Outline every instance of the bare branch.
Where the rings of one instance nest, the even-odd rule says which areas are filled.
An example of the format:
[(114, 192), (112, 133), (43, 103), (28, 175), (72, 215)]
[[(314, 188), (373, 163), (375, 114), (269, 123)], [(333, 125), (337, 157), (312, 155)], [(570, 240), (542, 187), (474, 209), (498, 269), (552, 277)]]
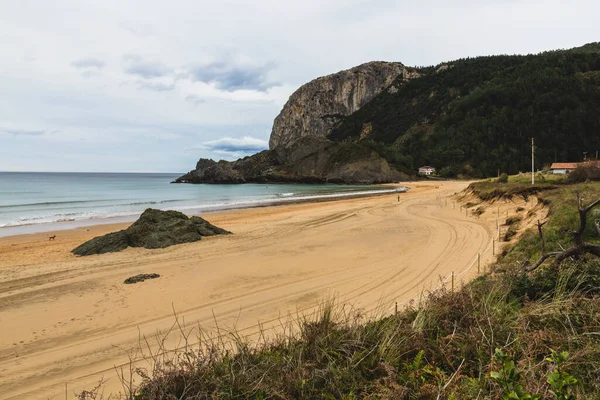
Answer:
[[(587, 221), (587, 214), (591, 209), (600, 204), (600, 198), (586, 207), (583, 206), (583, 199), (577, 191), (577, 200), (580, 222), (578, 230), (572, 232), (574, 245), (568, 249), (556, 252), (546, 253), (544, 236), (542, 228), (548, 221), (542, 222), (538, 220), (537, 225), (541, 243), (541, 256), (536, 263), (529, 265), (524, 263), (523, 269), (528, 272), (535, 270), (545, 262), (549, 258), (554, 257), (553, 266), (555, 267), (559, 265), (566, 259), (571, 257), (578, 258), (587, 253), (595, 255), (600, 257), (600, 246), (584, 242), (583, 238), (583, 234), (585, 230)], [(593, 223), (599, 236), (600, 236), (600, 219), (598, 219)]]
[(547, 222), (548, 221), (542, 222), (541, 223), (539, 219), (537, 225), (541, 243), (541, 248), (542, 254), (545, 254), (545, 242), (542, 228)]
[(600, 204), (600, 199), (599, 199), (595, 201), (589, 205), (585, 208), (586, 212), (586, 213), (590, 211), (593, 208), (599, 204)]
[(553, 253), (543, 254), (541, 257), (535, 264), (524, 266), (524, 270), (527, 272), (533, 271), (543, 264), (544, 261), (549, 258), (558, 256), (558, 255), (562, 253), (563, 252), (551, 252)]

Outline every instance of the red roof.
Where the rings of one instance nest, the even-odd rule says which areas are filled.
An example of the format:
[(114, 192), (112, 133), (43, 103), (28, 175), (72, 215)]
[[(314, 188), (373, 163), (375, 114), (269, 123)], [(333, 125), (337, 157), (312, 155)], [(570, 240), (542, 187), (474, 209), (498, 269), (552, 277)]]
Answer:
[(551, 165), (551, 169), (576, 169), (577, 167), (577, 163), (554, 163)]

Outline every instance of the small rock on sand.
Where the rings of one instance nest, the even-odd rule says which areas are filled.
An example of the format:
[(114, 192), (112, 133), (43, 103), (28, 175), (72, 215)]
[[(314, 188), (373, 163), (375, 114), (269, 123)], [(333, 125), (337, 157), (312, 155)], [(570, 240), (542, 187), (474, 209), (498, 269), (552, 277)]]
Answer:
[(139, 274), (128, 278), (123, 282), (126, 284), (134, 284), (140, 282), (142, 282), (148, 279), (153, 279), (158, 278), (161, 276), (159, 274), (153, 273), (151, 274)]

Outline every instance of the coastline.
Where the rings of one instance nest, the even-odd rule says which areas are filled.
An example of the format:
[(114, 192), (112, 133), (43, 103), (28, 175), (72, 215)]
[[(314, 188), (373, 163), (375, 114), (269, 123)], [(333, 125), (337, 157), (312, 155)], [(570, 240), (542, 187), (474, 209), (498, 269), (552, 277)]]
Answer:
[[(175, 314), (190, 326), (200, 326), (208, 332), (233, 329), (253, 338), (260, 327), (277, 332), (282, 319), (313, 310), (326, 299), (334, 297), (341, 303), (369, 312), (416, 299), (423, 291), (435, 288), (452, 271), (464, 271), (460, 279), (467, 281), (477, 275), (471, 261), (482, 252), (482, 263), (491, 261), (490, 243), (495, 221), (469, 217), (452, 206), (452, 196), (466, 187), (469, 182), (416, 182), (398, 203), (396, 194), (215, 212), (207, 218), (211, 223), (229, 230), (234, 234), (156, 250), (129, 248), (121, 252), (78, 258), (69, 251), (90, 238), (125, 227), (126, 223), (62, 230), (55, 240), (49, 241), (46, 232), (0, 238), (0, 309), (6, 329), (0, 332), (0, 390), (7, 399), (64, 397), (66, 382), (70, 394), (94, 387), (102, 376), (106, 379), (105, 394), (121, 390), (114, 366), (128, 366), (128, 356), (138, 348), (140, 337), (154, 338), (158, 331), (166, 332), (173, 326)], [(122, 280), (139, 273), (159, 273), (161, 278), (134, 285), (124, 285)], [(177, 346), (179, 338), (171, 337), (165, 345)]]
[[(389, 186), (394, 189), (378, 189), (370, 191), (366, 191), (343, 193), (335, 193), (323, 195), (305, 196), (265, 200), (221, 206), (213, 208), (200, 206), (181, 211), (188, 215), (206, 215), (233, 210), (283, 206), (306, 203), (316, 203), (386, 195), (407, 192), (410, 188), (400, 183), (395, 184), (389, 184), (373, 185), (377, 187)], [(27, 224), (14, 226), (0, 227), (0, 239), (6, 237), (44, 233), (50, 235), (69, 230), (85, 228), (87, 230), (99, 225), (115, 226), (116, 230), (124, 229), (138, 218), (140, 214), (130, 214), (132, 215), (98, 218), (92, 218), (76, 220), (51, 222), (35, 224)]]

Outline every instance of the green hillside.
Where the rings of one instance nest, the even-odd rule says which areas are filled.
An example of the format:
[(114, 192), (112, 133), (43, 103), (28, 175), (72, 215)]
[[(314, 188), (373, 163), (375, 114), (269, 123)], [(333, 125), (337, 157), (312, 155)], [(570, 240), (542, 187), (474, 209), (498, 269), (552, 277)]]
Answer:
[(593, 156), (600, 147), (600, 43), (593, 43), (578, 48), (523, 56), (494, 56), (463, 59), (445, 63), (439, 66), (415, 69), (423, 75), (406, 83), (394, 82), (397, 92), (385, 91), (355, 113), (345, 118), (329, 137), (337, 141), (357, 141), (367, 125), (371, 129), (364, 144), (371, 148), (375, 148), (396, 167), (407, 172), (426, 164), (436, 166), (445, 176), (454, 176), (460, 173), (477, 177), (496, 175), (498, 170), (511, 174), (530, 169), (531, 136), (537, 141), (536, 164), (540, 167), (555, 161), (576, 161), (582, 159), (584, 150)]

